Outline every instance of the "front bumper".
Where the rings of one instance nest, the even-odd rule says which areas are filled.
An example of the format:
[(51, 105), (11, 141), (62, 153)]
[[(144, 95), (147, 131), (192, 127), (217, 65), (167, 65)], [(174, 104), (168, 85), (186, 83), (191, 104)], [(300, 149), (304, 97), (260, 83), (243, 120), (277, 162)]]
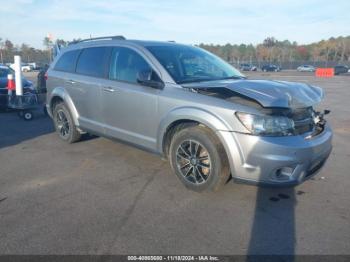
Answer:
[(332, 131), (328, 124), (321, 133), (310, 139), (306, 139), (308, 134), (296, 136), (280, 137), (270, 137), (256, 136), (234, 132), (218, 131), (220, 136), (224, 141), (224, 145), (229, 158), (231, 173), (235, 180), (241, 181), (254, 184), (280, 185), (290, 186), (299, 184), (315, 175), (322, 167), (328, 158), (332, 149)]

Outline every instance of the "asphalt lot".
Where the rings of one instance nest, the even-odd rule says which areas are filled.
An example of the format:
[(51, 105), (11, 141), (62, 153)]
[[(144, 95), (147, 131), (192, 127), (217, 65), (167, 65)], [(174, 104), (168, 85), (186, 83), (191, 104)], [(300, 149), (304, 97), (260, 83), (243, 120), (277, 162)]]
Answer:
[(196, 193), (186, 190), (171, 171), (168, 163), (163, 161), (157, 156), (126, 145), (101, 138), (87, 138), (81, 142), (71, 145), (63, 143), (54, 132), (51, 120), (39, 113), (34, 121), (26, 122), (18, 118), (15, 113), (0, 113), (0, 254), (248, 254), (350, 254), (350, 100), (350, 75), (339, 76), (329, 79), (315, 78), (312, 74), (292, 72), (266, 73), (247, 73), (252, 78), (266, 78), (307, 82), (324, 87), (327, 96), (321, 106), (332, 111), (328, 118), (334, 129), (333, 151), (323, 170), (314, 178), (297, 187), (290, 189), (272, 189), (229, 183), (218, 193)]

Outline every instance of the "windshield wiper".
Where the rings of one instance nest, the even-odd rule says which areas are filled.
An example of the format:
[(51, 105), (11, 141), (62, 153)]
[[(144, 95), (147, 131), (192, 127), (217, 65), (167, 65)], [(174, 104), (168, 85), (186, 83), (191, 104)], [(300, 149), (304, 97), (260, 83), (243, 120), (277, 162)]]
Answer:
[(201, 82), (205, 82), (221, 80), (236, 79), (246, 79), (246, 77), (242, 76), (228, 76), (230, 77), (215, 78), (199, 79), (190, 79), (179, 81), (176, 83), (181, 84), (188, 83)]
[(213, 79), (207, 78), (209, 79), (190, 79), (179, 81), (176, 82), (179, 84), (190, 83), (199, 82), (203, 82), (216, 80), (217, 79)]
[(227, 77), (219, 78), (216, 80), (220, 80), (233, 79), (246, 79), (246, 77), (244, 76), (231, 76)]
[(244, 76), (237, 76), (236, 75), (232, 76), (219, 78), (206, 78), (192, 79), (188, 79), (180, 81), (177, 81), (178, 84), (192, 83), (199, 82), (205, 82), (221, 80), (234, 79), (246, 79), (246, 77)]

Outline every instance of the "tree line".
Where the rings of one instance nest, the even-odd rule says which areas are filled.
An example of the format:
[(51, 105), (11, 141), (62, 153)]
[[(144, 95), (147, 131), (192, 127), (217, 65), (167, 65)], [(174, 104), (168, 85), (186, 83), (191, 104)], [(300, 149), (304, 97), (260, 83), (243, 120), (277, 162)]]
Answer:
[(0, 63), (2, 64), (13, 63), (14, 57), (14, 55), (21, 55), (22, 57), (22, 61), (25, 62), (29, 62), (48, 63), (49, 59), (50, 59), (49, 52), (48, 50), (44, 50), (35, 48), (30, 46), (29, 45), (24, 43), (20, 45), (14, 45), (9, 39), (3, 40), (0, 36)]
[[(198, 46), (207, 50), (217, 55), (232, 64), (249, 63), (257, 65), (269, 63), (282, 64), (293, 64), (309, 62), (317, 62), (327, 66), (328, 63), (337, 64), (350, 64), (350, 36), (343, 37), (341, 36), (336, 38), (332, 37), (327, 40), (322, 40), (315, 43), (304, 45), (300, 45), (296, 42), (292, 42), (288, 40), (280, 41), (273, 37), (268, 37), (260, 43), (256, 45), (248, 44), (232, 44), (228, 43), (224, 45), (205, 44), (201, 42)], [(14, 45), (9, 39), (5, 39), (0, 38), (0, 63), (4, 64), (13, 62), (13, 55), (22, 55), (22, 62), (28, 62), (49, 63), (52, 55), (52, 48), (56, 43), (64, 47), (70, 42), (75, 41), (80, 39), (74, 39), (71, 41), (60, 39), (53, 41), (46, 37), (43, 40), (44, 49), (39, 49), (32, 47), (25, 43), (18, 45)]]
[(261, 43), (255, 46), (251, 44), (248, 45), (244, 44), (237, 45), (227, 44), (226, 45), (200, 44), (199, 46), (219, 56), (225, 60), (233, 64), (246, 63), (256, 64), (267, 63), (286, 64), (290, 63), (307, 62), (313, 63), (317, 62), (326, 66), (329, 62), (333, 62), (330, 64), (350, 64), (350, 36), (346, 37), (332, 37), (327, 40), (323, 40), (316, 43), (305, 45), (298, 45), (297, 42), (291, 42), (288, 40), (280, 41), (272, 37), (268, 37)]

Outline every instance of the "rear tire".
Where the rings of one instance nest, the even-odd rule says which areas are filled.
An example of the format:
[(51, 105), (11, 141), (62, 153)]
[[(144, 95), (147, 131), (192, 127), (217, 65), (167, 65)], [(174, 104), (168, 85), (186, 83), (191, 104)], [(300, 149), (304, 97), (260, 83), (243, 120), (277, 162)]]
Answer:
[(230, 174), (229, 166), (225, 150), (220, 141), (212, 131), (206, 127), (200, 126), (193, 126), (181, 130), (176, 133), (172, 139), (169, 152), (170, 156), (169, 156), (171, 167), (173, 171), (184, 185), (189, 189), (199, 192), (206, 191), (216, 191), (228, 181)]
[(61, 139), (69, 143), (73, 143), (79, 141), (81, 137), (80, 133), (77, 129), (72, 117), (68, 109), (65, 104), (62, 102), (57, 104), (54, 108), (53, 115), (53, 117), (55, 128)]

